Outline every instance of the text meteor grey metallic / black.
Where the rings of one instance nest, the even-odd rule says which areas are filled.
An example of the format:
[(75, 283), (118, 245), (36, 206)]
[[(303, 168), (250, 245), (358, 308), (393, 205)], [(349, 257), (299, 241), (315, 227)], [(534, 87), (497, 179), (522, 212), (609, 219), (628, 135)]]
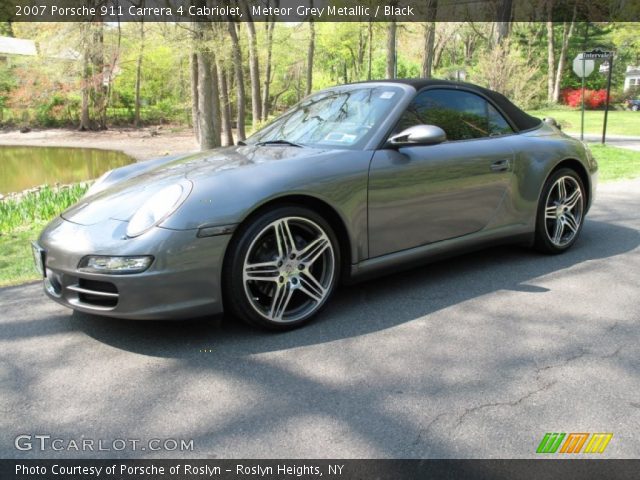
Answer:
[(93, 185), (83, 199), (49, 224), (33, 246), (35, 260), (43, 273), (45, 290), (52, 299), (74, 309), (107, 316), (138, 319), (195, 317), (221, 313), (224, 309), (253, 324), (274, 329), (291, 328), (305, 323), (322, 308), (340, 280), (349, 281), (498, 243), (526, 243), (546, 253), (562, 253), (576, 241), (594, 196), (597, 164), (586, 146), (562, 133), (551, 118), (544, 122), (525, 114), (500, 94), (468, 84), (433, 80), (400, 80), (361, 83), (335, 87), (312, 95), (237, 146), (134, 164), (108, 172)]

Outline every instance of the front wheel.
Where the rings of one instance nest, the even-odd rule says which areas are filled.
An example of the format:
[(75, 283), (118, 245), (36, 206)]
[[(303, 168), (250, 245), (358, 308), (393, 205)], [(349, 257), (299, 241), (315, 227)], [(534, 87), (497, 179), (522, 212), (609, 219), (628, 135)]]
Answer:
[(586, 204), (585, 189), (579, 176), (573, 169), (562, 168), (552, 174), (545, 183), (539, 203), (537, 213), (535, 247), (545, 253), (555, 254), (564, 252), (574, 244), (582, 228)]
[(226, 306), (240, 318), (251, 324), (277, 330), (291, 329), (306, 323), (322, 308), (332, 293), (338, 277), (340, 257), (336, 236), (330, 225), (314, 211), (296, 206), (277, 207), (255, 219), (241, 230), (230, 246), (228, 261), (225, 266)]

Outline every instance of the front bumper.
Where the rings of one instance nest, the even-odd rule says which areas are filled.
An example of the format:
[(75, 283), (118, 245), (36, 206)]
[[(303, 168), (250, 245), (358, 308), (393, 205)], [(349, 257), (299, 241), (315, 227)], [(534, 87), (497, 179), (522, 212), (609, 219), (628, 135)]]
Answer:
[[(196, 236), (197, 230), (172, 230), (156, 227), (137, 238), (127, 238), (125, 233), (127, 222), (109, 220), (93, 225), (80, 225), (58, 218), (48, 225), (38, 238), (37, 246), (43, 250), (44, 284), (46, 294), (58, 303), (79, 311), (113, 317), (135, 319), (171, 319), (190, 318), (216, 314), (223, 312), (221, 281), (222, 263), (230, 235), (222, 235), (200, 238)], [(122, 256), (151, 255), (155, 258), (149, 268), (142, 273), (130, 274), (97, 274), (78, 271), (77, 267), (81, 259), (88, 255), (105, 255)]]

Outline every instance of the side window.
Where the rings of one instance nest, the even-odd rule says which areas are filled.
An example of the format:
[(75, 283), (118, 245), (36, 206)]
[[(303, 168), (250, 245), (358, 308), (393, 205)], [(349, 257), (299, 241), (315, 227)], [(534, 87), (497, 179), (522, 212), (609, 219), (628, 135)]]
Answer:
[(503, 135), (513, 133), (513, 130), (505, 119), (492, 105), (488, 104), (488, 115), (489, 123), (490, 135)]
[(449, 141), (473, 139), (512, 133), (512, 129), (501, 114), (483, 98), (470, 92), (445, 89), (431, 89), (417, 95), (402, 116), (395, 132), (399, 132), (414, 125), (425, 124), (438, 126), (445, 131)]

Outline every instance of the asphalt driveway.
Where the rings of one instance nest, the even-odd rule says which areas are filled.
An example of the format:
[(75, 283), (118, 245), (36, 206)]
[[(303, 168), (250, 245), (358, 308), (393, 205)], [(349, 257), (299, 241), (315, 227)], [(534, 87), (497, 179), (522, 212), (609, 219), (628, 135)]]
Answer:
[[(243, 458), (296, 457), (379, 458), (464, 457), (532, 457), (545, 432), (614, 432), (604, 457), (639, 457), (640, 386), (640, 179), (603, 185), (577, 245), (562, 256), (545, 256), (517, 247), (498, 248), (342, 289), (317, 321), (306, 328), (283, 334), (262, 333), (232, 322), (193, 321), (174, 323), (116, 321), (74, 313), (46, 299), (39, 284), (0, 289), (0, 458), (181, 457)], [(137, 452), (16, 451), (15, 436), (44, 434), (67, 441), (86, 439), (193, 439), (193, 452)]]

